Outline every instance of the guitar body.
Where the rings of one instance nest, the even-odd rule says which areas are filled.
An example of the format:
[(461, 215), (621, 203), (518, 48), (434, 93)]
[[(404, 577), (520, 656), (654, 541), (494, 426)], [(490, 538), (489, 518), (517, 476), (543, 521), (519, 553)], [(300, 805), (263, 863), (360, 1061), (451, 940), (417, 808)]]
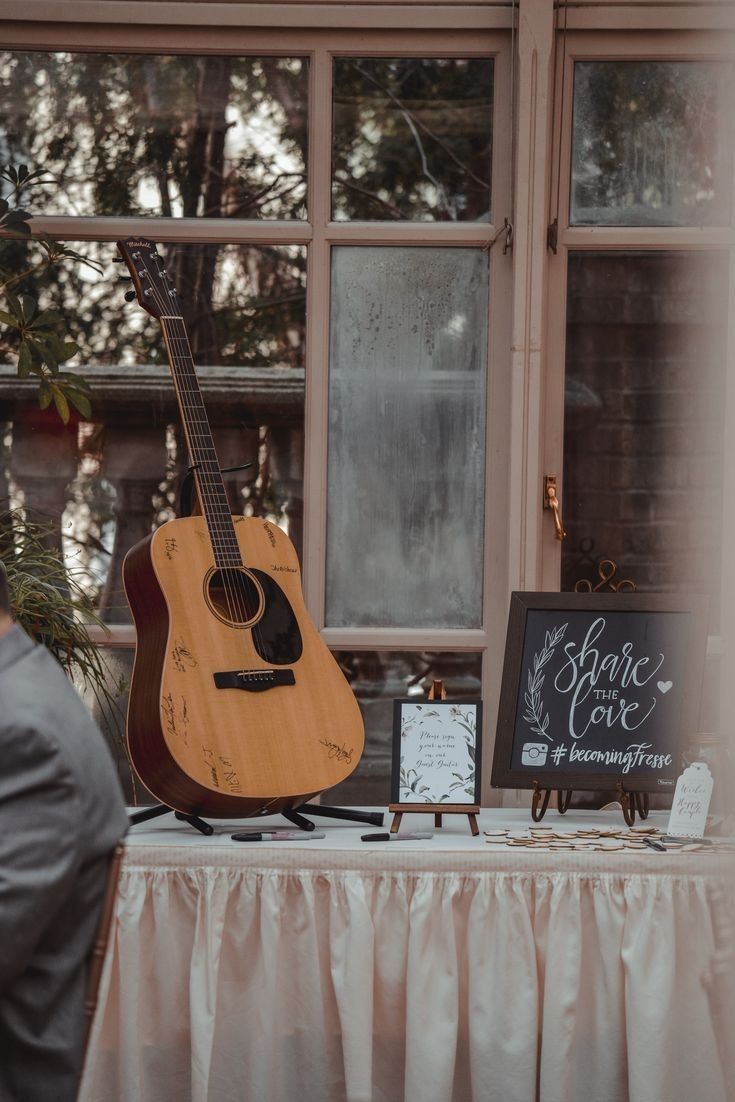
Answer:
[(181, 812), (218, 817), (243, 817), (289, 810), (344, 779), (357, 765), (365, 743), (361, 713), (350, 687), (308, 615), (303, 600), (297, 555), (287, 536), (275, 525), (258, 518), (232, 517), (242, 565), (218, 570), (205, 518), (197, 516), (169, 521), (130, 550), (123, 566), (123, 578), (138, 637), (128, 710), (127, 739), (131, 760), (142, 782), (160, 801)]

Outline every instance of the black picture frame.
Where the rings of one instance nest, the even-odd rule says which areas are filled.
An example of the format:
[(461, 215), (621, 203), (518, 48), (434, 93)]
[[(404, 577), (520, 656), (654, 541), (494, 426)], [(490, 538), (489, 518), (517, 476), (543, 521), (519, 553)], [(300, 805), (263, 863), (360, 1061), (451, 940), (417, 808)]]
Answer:
[[(481, 791), (482, 747), (482, 721), (483, 713), (482, 700), (478, 698), (466, 698), (446, 700), (425, 700), (414, 698), (399, 698), (394, 700), (391, 784), (391, 807), (400, 806), (416, 810), (418, 806), (425, 807), (427, 811), (440, 810), (450, 813), (454, 810), (463, 810), (468, 805), (479, 805)], [(425, 794), (417, 793), (415, 799), (401, 798), (400, 778), (402, 753), (401, 734), (403, 710), (405, 706), (414, 706), (445, 713), (451, 719), (453, 710), (471, 707), (475, 713), (474, 758), (474, 773), (473, 796), (464, 792), (464, 798), (449, 803), (428, 800)], [(453, 784), (451, 767), (447, 767), (447, 777), (448, 787)]]
[[(708, 601), (705, 596), (668, 594), (515, 592), (511, 595), (491, 779), (492, 788), (532, 788), (564, 790), (611, 790), (620, 781), (627, 792), (672, 792), (679, 774), (683, 749), (697, 731), (707, 630)], [(637, 626), (655, 635), (657, 614), (686, 614), (679, 622), (658, 620), (658, 627), (671, 633), (678, 662), (677, 696), (666, 703), (670, 713), (676, 700), (676, 718), (671, 724), (671, 741), (665, 745), (672, 758), (671, 764), (654, 773), (650, 767), (617, 772), (592, 768), (565, 770), (533, 764), (528, 716), (541, 694), (530, 690), (538, 686), (539, 678), (553, 675), (563, 652), (568, 666), (576, 643), (557, 639), (557, 663), (545, 657), (565, 618), (579, 626), (585, 623), (584, 613), (607, 624), (614, 622), (618, 631), (636, 629), (629, 617), (645, 617)], [(543, 711), (543, 699), (532, 731), (549, 730), (542, 725), (549, 720), (550, 711)], [(544, 630), (545, 649), (537, 650), (530, 659), (534, 639), (539, 640)], [(547, 626), (558, 620), (558, 628), (546, 635)], [(592, 652), (581, 650), (585, 664)], [(669, 682), (658, 683), (665, 694)], [(526, 763), (519, 766), (519, 748)], [(543, 692), (554, 691), (541, 681)], [(680, 638), (686, 625), (686, 639)], [(538, 752), (539, 760), (549, 757)]]

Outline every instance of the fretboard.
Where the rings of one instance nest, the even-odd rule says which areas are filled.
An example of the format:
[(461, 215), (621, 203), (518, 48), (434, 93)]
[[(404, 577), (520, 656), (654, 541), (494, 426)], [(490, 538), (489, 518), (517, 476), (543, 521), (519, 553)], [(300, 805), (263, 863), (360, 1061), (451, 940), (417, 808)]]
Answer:
[(201, 506), (208, 528), (216, 564), (219, 568), (242, 565), (242, 560), (209, 423), (195, 371), (188, 338), (182, 317), (164, 316), (159, 319), (162, 327), (191, 463), (194, 471)]

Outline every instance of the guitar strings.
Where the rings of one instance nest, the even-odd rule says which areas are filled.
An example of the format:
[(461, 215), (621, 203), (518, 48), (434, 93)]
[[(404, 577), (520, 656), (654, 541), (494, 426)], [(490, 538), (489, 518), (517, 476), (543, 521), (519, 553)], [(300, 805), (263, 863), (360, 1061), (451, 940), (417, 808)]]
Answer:
[(243, 585), (238, 584), (237, 568), (243, 565), (227, 499), (213, 443), (209, 443), (211, 432), (195, 375), (190, 371), (191, 355), (187, 336), (170, 333), (166, 325), (168, 342), (183, 395), (189, 406), (185, 413), (191, 444), (192, 460), (196, 463), (195, 476), (202, 489), (203, 504), (215, 555), (215, 561), (220, 570), (230, 616), (234, 620), (249, 621), (257, 610), (250, 610), (248, 598)]
[[(211, 436), (211, 432), (193, 367), (187, 334), (177, 335), (169, 331), (169, 326), (164, 327), (181, 392), (184, 409), (184, 430), (190, 438), (190, 449), (195, 466), (195, 475), (201, 490), (202, 502), (215, 556), (215, 562), (219, 569), (230, 617), (234, 621), (249, 621), (256, 610), (250, 611), (246, 594), (238, 583), (237, 568), (242, 564), (229, 506)], [(212, 452), (212, 456), (205, 455), (205, 451)]]
[[(182, 316), (165, 314), (170, 307), (158, 292), (154, 280), (149, 277), (152, 292), (161, 311), (160, 321), (171, 357), (175, 380), (179, 385), (183, 415), (182, 422), (193, 462), (199, 460), (195, 467), (195, 476), (200, 487), (203, 506), (215, 557), (215, 564), (219, 566), (228, 610), (232, 621), (248, 622), (257, 614), (257, 606), (250, 610), (248, 597), (240, 571), (244, 565), (223, 482), (206, 410), (204, 405)], [(257, 621), (251, 630), (259, 646), (259, 654), (265, 655), (265, 643)], [(164, 323), (169, 320), (178, 323), (181, 332), (176, 334)], [(211, 458), (204, 455), (205, 449), (212, 452)], [(188, 411), (183, 408), (187, 400), (190, 407)], [(218, 551), (223, 563), (217, 563)]]
[[(182, 317), (165, 314), (171, 307), (160, 294), (149, 272), (146, 258), (141, 258), (149, 278), (149, 288), (161, 313), (159, 319), (171, 356), (174, 378), (181, 396), (183, 429), (186, 436), (197, 480), (201, 491), (202, 501), (216, 565), (219, 566), (227, 607), (232, 621), (239, 617), (247, 622), (257, 610), (250, 614), (247, 605), (247, 597), (235, 581), (230, 579), (230, 565), (227, 560), (227, 553), (236, 555), (237, 562), (231, 565), (236, 569), (243, 565), (217, 458), (209, 425), (195, 373), (188, 370), (190, 362), (193, 370), (193, 360)], [(217, 507), (221, 508), (225, 505), (231, 533), (219, 529)], [(165, 321), (169, 318), (182, 324), (183, 337), (170, 333)], [(195, 408), (194, 398), (198, 401), (201, 418), (188, 417), (192, 427), (187, 424), (186, 414)], [(200, 422), (208, 429), (207, 435), (194, 426)], [(174, 343), (184, 345), (184, 355), (177, 351)], [(207, 467), (211, 461), (217, 468), (216, 474)], [(213, 453), (212, 459), (204, 456), (205, 448)], [(228, 542), (233, 538), (237, 553)], [(187, 398), (191, 410), (184, 409)], [(220, 566), (217, 562), (218, 557), (223, 560)], [(160, 275), (157, 268), (154, 275)], [(224, 500), (217, 501), (218, 496)]]

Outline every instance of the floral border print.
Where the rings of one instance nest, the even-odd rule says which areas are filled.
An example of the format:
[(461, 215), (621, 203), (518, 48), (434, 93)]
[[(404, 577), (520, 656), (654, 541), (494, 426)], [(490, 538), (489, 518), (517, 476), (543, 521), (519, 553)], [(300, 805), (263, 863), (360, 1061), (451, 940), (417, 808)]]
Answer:
[(393, 763), (391, 789), (391, 802), (400, 804), (455, 805), (479, 804), (480, 799), (480, 753), (482, 722), (482, 702), (478, 700), (418, 701), (414, 699), (394, 700), (393, 745)]

